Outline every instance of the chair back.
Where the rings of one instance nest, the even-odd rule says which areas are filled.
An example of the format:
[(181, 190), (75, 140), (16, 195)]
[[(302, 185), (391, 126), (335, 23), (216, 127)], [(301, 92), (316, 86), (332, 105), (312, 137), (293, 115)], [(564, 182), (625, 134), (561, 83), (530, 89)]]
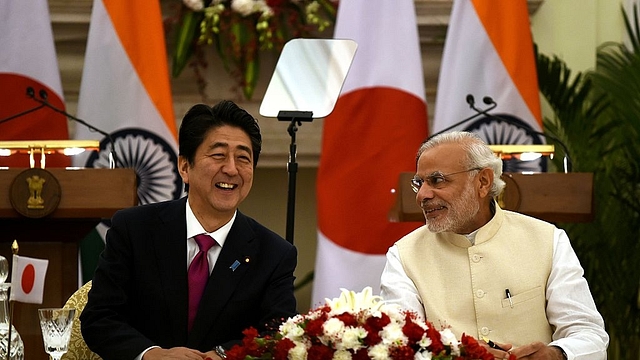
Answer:
[(89, 349), (82, 336), (81, 332), (80, 315), (86, 305), (88, 297), (88, 293), (91, 288), (92, 283), (90, 280), (74, 293), (67, 301), (63, 307), (66, 308), (74, 308), (76, 309), (68, 350), (62, 357), (62, 360), (103, 360), (98, 355), (94, 353)]

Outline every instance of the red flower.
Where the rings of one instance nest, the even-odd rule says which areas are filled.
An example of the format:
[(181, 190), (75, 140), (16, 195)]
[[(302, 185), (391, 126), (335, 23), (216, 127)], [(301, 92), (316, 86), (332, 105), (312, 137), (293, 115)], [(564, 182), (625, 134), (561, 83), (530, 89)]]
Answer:
[(408, 313), (405, 319), (405, 324), (402, 330), (404, 334), (408, 338), (411, 343), (415, 343), (419, 342), (422, 338), (425, 331), (423, 328), (413, 321), (412, 317)]
[(431, 341), (432, 342), (429, 348), (434, 354), (440, 354), (445, 348), (441, 340), (441, 336), (438, 330), (435, 329), (431, 323), (427, 322), (428, 327), (427, 331), (427, 335)]
[[(227, 354), (229, 360), (288, 360), (292, 350), (298, 346), (304, 346), (307, 352), (305, 360), (332, 360), (337, 350), (347, 346), (353, 360), (371, 360), (368, 351), (375, 346), (383, 346), (392, 360), (414, 360), (417, 351), (430, 352), (433, 360), (493, 360), (487, 349), (471, 336), (463, 334), (459, 343), (459, 354), (453, 351), (458, 345), (443, 344), (440, 330), (436, 329), (432, 323), (422, 321), (414, 312), (384, 312), (377, 309), (370, 311), (355, 308), (337, 315), (331, 312), (330, 306), (324, 306), (305, 315), (286, 320), (282, 328), (283, 332), (260, 337), (256, 329), (252, 328), (243, 331), (244, 337), (241, 346), (234, 346)], [(367, 332), (366, 338), (360, 340), (364, 346), (350, 338), (345, 342), (341, 339), (325, 336), (323, 326), (329, 319), (338, 319), (347, 326), (359, 327)], [(400, 344), (393, 338), (385, 339), (390, 334), (383, 329), (390, 324), (402, 327), (402, 333), (409, 340)], [(430, 345), (424, 349), (419, 342), (426, 336), (430, 341)], [(510, 355), (509, 360), (516, 360), (515, 355)], [(357, 334), (350, 332), (349, 337)], [(390, 311), (397, 311), (394, 307)], [(359, 349), (354, 350), (351, 346)]]
[(352, 355), (352, 360), (370, 360), (370, 358), (368, 354), (368, 350), (365, 348), (361, 348)]
[(353, 314), (346, 312), (345, 312), (341, 314), (334, 317), (340, 320), (347, 326), (357, 326), (358, 324), (357, 318)]
[(267, 0), (266, 2), (269, 7), (273, 8), (277, 8), (283, 6), (283, 4), (287, 1), (285, 0)]
[(461, 354), (470, 358), (482, 360), (493, 360), (494, 356), (489, 353), (485, 348), (478, 343), (476, 339), (463, 333), (461, 339), (462, 347)]
[(380, 317), (374, 317), (372, 316), (366, 319), (365, 326), (368, 330), (369, 328), (372, 329), (377, 332), (381, 330), (387, 325), (391, 322), (391, 320), (387, 314), (383, 313), (382, 313)]
[(367, 335), (364, 340), (365, 345), (371, 347), (381, 342), (382, 341), (382, 337), (380, 336), (379, 332), (372, 328), (371, 328), (367, 325), (363, 326), (367, 332)]
[(285, 338), (276, 343), (274, 351), (274, 359), (277, 360), (285, 360), (288, 358), (288, 354), (289, 350), (290, 350), (295, 347), (295, 346), (294, 342), (287, 338)]
[(308, 336), (312, 338), (316, 338), (322, 335), (323, 333), (323, 325), (326, 320), (325, 316), (315, 319), (308, 322), (305, 329), (305, 332)]
[(391, 358), (395, 360), (413, 360), (414, 358), (415, 351), (409, 346), (401, 346), (403, 347), (398, 347), (391, 350), (390, 353)]
[(227, 358), (227, 360), (244, 360), (247, 355), (244, 349), (244, 347), (238, 345), (234, 345), (231, 349), (226, 352)]
[(307, 358), (309, 360), (332, 360), (334, 352), (334, 350), (326, 346), (323, 345), (313, 344), (308, 351)]

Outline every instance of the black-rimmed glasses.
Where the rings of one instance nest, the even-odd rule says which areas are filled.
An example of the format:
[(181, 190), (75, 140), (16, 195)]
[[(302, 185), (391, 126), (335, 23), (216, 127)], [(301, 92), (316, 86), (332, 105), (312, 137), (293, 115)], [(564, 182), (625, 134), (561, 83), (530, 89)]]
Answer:
[(448, 181), (448, 177), (459, 174), (472, 171), (481, 170), (481, 168), (473, 168), (465, 170), (447, 174), (443, 174), (439, 172), (436, 172), (428, 176), (424, 179), (416, 175), (411, 179), (411, 188), (416, 194), (425, 182), (428, 185), (433, 188), (442, 188), (447, 181)]

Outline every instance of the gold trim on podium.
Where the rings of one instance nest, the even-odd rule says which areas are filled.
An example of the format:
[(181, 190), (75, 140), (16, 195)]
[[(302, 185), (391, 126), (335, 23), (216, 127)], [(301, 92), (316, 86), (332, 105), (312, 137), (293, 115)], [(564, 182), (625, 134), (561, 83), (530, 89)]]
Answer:
[(35, 168), (35, 154), (40, 154), (40, 167), (45, 170), (46, 164), (46, 154), (60, 153), (69, 156), (78, 154), (87, 150), (99, 150), (100, 144), (98, 140), (18, 140), (16, 141), (0, 141), (0, 156), (10, 156), (17, 153), (25, 153), (30, 155), (30, 159), (29, 164), (30, 168)]

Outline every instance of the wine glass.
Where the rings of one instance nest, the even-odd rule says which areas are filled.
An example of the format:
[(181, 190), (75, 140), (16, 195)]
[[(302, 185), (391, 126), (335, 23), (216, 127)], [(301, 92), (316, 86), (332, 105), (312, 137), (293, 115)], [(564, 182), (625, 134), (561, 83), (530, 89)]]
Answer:
[(0, 284), (6, 283), (5, 282), (8, 276), (9, 270), (9, 265), (7, 259), (3, 256), (0, 255)]
[(45, 350), (53, 360), (60, 360), (63, 354), (67, 353), (75, 312), (76, 310), (72, 308), (45, 308), (43, 309), (38, 309)]

